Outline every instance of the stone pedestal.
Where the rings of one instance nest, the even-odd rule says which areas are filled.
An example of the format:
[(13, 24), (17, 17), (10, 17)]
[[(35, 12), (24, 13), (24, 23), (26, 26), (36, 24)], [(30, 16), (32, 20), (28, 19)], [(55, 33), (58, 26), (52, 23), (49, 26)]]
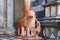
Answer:
[(30, 37), (24, 36), (26, 37), (20, 36), (15, 36), (17, 37), (13, 37), (17, 39), (28, 40), (45, 40), (41, 37)]
[(24, 40), (43, 40), (43, 38), (41, 37), (25, 37)]

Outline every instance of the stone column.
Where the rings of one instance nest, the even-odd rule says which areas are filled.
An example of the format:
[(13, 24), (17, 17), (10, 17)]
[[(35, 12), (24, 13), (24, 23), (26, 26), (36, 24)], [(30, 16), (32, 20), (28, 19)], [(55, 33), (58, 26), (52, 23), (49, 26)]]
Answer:
[(5, 27), (3, 26), (4, 22), (4, 1), (6, 0), (0, 0), (0, 27)]
[[(13, 3), (14, 0), (7, 0), (7, 29), (12, 32), (11, 35), (13, 32), (11, 31), (15, 31), (14, 28), (14, 23), (13, 25), (14, 21), (14, 13), (13, 8), (14, 10), (14, 3), (13, 5), (14, 1)], [(13, 35), (14, 35), (15, 34), (13, 34)]]
[(13, 25), (13, 2), (11, 0), (7, 0), (7, 27), (12, 27)]
[(4, 28), (7, 27), (7, 0), (4, 0)]
[(26, 16), (26, 13), (30, 10), (31, 6), (30, 1), (32, 0), (24, 0), (24, 16)]

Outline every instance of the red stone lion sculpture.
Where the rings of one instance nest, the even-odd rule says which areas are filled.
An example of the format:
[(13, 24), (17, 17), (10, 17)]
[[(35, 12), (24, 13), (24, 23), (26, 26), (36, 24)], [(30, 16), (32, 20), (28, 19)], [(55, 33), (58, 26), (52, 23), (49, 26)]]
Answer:
[[(39, 32), (40, 34), (41, 28), (41, 27), (40, 23), (37, 19), (35, 15), (35, 12), (31, 10), (30, 12), (29, 10), (25, 17), (18, 22), (18, 35), (23, 36), (36, 36)], [(23, 33), (22, 31), (23, 28)]]

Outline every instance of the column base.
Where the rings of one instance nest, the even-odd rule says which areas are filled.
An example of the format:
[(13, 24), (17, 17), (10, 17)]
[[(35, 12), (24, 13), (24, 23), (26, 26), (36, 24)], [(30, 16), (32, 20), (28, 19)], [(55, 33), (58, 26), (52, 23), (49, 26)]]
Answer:
[(15, 36), (15, 29), (12, 27), (8, 27), (4, 28), (0, 28), (0, 34), (9, 34), (11, 36)]

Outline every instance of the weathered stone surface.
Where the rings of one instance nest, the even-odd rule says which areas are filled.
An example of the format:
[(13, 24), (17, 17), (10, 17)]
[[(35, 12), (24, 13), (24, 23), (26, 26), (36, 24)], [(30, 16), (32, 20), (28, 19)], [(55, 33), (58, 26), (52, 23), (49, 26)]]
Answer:
[(41, 37), (28, 37), (26, 38), (25, 36), (24, 40), (43, 40), (43, 38)]
[(14, 0), (14, 22), (17, 23), (20, 19), (21, 18), (23, 17), (23, 8), (24, 4), (23, 6), (24, 2), (23, 0)]
[(17, 39), (26, 40), (45, 40), (41, 37), (32, 37), (24, 36), (26, 37), (22, 36), (17, 36), (13, 38), (15, 39), (19, 40)]

